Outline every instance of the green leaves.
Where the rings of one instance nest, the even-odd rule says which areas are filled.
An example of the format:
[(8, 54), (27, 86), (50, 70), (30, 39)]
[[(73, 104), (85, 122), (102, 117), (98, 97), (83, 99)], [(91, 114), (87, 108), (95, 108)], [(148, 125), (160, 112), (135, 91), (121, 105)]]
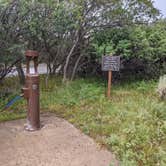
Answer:
[(166, 30), (164, 27), (166, 26), (166, 22), (165, 20), (161, 20), (161, 21), (145, 26), (146, 25), (135, 26), (127, 28), (115, 29), (116, 28), (105, 31), (101, 31), (100, 33), (97, 33), (94, 39), (94, 43), (93, 45), (96, 50), (97, 53), (101, 55), (104, 53), (104, 49), (108, 50), (118, 55), (120, 55), (126, 58), (133, 58), (133, 57), (147, 60), (151, 61), (155, 61), (166, 57)]

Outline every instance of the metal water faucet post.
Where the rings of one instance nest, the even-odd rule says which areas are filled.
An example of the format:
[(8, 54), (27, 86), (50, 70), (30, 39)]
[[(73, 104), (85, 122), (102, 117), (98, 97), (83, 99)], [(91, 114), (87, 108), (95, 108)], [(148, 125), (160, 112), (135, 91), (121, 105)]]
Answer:
[[(25, 126), (25, 130), (30, 131), (35, 131), (40, 129), (40, 113), (39, 98), (40, 94), (39, 93), (39, 85), (40, 79), (39, 81), (38, 66), (38, 58), (39, 54), (37, 51), (29, 50), (25, 52), (26, 60), (27, 64), (26, 65), (26, 79), (25, 86), (23, 89), (24, 98), (27, 100), (27, 123)], [(34, 64), (34, 73), (31, 73), (30, 69), (30, 64), (31, 60)]]

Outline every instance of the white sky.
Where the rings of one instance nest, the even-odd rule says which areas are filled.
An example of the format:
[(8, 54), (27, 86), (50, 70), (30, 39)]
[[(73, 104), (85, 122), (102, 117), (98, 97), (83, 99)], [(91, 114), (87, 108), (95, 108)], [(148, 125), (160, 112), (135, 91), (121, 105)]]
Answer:
[(164, 16), (165, 18), (166, 16), (166, 0), (154, 0), (154, 6), (159, 9)]

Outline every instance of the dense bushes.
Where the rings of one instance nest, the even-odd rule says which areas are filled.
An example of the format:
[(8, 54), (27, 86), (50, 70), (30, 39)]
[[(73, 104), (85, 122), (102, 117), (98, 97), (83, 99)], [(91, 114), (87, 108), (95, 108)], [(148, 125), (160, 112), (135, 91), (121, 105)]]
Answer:
[(123, 62), (122, 69), (130, 71), (133, 75), (133, 71), (136, 75), (138, 73), (144, 76), (154, 77), (158, 76), (166, 71), (166, 27), (166, 20), (160, 20), (157, 22), (152, 24), (146, 25), (133, 26), (128, 28), (128, 27), (104, 30), (99, 33), (97, 33), (94, 39), (94, 43), (93, 45), (99, 57), (104, 54), (108, 54), (112, 53), (116, 55), (120, 55), (122, 58)]

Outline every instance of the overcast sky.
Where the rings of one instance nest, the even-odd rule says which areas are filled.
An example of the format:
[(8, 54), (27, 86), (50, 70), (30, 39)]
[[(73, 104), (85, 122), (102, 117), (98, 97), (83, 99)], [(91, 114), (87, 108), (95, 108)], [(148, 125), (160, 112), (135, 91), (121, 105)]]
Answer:
[(165, 18), (166, 16), (166, 0), (154, 0), (155, 4), (154, 2), (155, 7), (159, 9), (164, 16)]

